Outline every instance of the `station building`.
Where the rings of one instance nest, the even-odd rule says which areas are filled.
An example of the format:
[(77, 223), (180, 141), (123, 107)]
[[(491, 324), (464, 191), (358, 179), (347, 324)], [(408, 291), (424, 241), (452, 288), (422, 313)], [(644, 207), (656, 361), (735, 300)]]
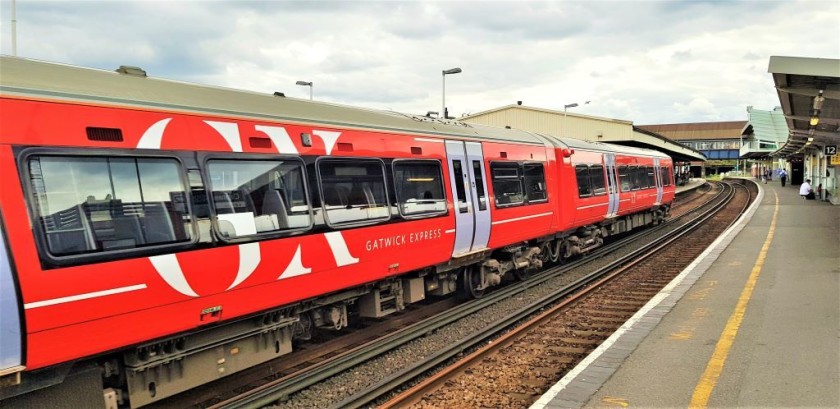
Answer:
[(677, 182), (688, 175), (688, 163), (702, 163), (707, 159), (700, 151), (676, 142), (657, 133), (634, 126), (631, 121), (599, 117), (549, 109), (525, 106), (520, 102), (458, 118), (460, 121), (500, 127), (520, 129), (528, 131), (569, 137), (582, 140), (646, 148), (660, 151), (672, 157), (675, 163)]
[(702, 153), (709, 160), (703, 161), (696, 161), (691, 163), (691, 170), (693, 177), (699, 177), (727, 172), (738, 169), (739, 150), (742, 131), (747, 125), (748, 121), (725, 121), (722, 122), (682, 123), (646, 125), (639, 125), (638, 128), (662, 135), (678, 143)]

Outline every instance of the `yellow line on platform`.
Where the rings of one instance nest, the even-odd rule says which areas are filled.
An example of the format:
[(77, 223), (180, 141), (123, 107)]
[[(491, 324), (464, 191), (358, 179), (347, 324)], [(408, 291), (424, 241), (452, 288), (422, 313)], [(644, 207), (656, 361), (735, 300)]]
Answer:
[(730, 316), (704, 372), (696, 386), (689, 405), (690, 408), (705, 408), (719, 378), (744, 316), (748, 304), (765, 261), (769, 248), (774, 236), (779, 208), (779, 198), (774, 189), (775, 201), (774, 212), (768, 234), (734, 310)]

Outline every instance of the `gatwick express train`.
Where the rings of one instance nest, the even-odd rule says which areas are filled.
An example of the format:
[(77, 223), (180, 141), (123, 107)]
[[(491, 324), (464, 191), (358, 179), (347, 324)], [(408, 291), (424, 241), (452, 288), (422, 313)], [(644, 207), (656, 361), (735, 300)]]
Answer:
[(476, 298), (508, 276), (524, 277), (547, 263), (559, 262), (599, 247), (606, 237), (662, 221), (674, 198), (672, 159), (660, 152), (467, 123), (287, 98), (281, 93), (265, 94), (151, 78), (138, 67), (104, 71), (4, 56), (0, 61), (0, 383), (0, 404), (139, 407), (290, 352), (296, 339), (307, 339), (315, 328), (341, 329), (356, 317), (384, 317), (428, 297), (464, 292)]

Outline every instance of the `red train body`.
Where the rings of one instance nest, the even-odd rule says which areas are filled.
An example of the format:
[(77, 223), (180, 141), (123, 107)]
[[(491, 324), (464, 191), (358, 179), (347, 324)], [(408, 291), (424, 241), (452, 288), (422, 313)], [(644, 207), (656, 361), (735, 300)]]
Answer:
[[(671, 159), (658, 152), (427, 118), (359, 109), (101, 71), (3, 57), (0, 66), (0, 211), (4, 254), (0, 252), (0, 299), (7, 318), (0, 323), (0, 373), (10, 386), (0, 387), (0, 399), (46, 392), (29, 385), (40, 377), (60, 385), (63, 376), (50, 370), (79, 361), (109, 367), (99, 387), (135, 408), (292, 350), (292, 339), (309, 336), (313, 327), (342, 328), (352, 316), (383, 317), (425, 297), (463, 290), (477, 296), (509, 274), (527, 271), (597, 248), (607, 236), (661, 221), (674, 198)], [(162, 376), (159, 369), (178, 364), (181, 377)]]

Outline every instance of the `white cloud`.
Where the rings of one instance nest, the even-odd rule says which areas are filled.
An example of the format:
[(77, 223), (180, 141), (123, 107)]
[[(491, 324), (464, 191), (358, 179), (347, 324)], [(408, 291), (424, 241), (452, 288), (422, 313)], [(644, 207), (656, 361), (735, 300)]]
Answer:
[[(593, 101), (573, 109), (577, 112), (629, 120), (642, 124), (744, 119), (747, 104), (768, 110), (779, 103), (767, 66), (770, 55), (840, 58), (840, 6), (839, 2), (735, 1), (534, 2), (420, 1), (359, 2), (351, 1), (37, 1), (17, 0), (18, 55), (109, 70), (123, 64), (142, 66), (153, 76), (266, 92), (280, 91), (291, 97), (308, 98), (308, 88), (294, 85), (297, 80), (313, 81), (315, 99), (354, 105), (418, 113), (441, 110), (441, 70), (461, 66), (462, 73), (446, 77), (446, 100), (452, 114), (473, 113), (523, 100), (526, 105), (562, 110), (564, 103)], [(0, 51), (10, 54), (10, 0), (0, 0), (2, 39)]]

